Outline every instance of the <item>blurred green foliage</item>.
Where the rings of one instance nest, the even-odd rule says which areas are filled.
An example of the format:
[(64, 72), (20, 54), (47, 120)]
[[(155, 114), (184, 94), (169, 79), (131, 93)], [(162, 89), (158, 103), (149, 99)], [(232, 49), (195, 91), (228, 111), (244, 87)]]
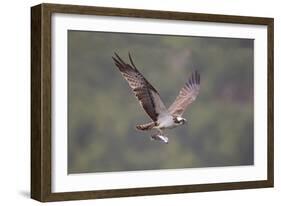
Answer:
[[(249, 165), (254, 163), (253, 150), (253, 40), (245, 39), (169, 36), (159, 35), (112, 33), (76, 31), (70, 30), (68, 34), (68, 173), (121, 171), (224, 166)], [(141, 72), (159, 92), (163, 101), (167, 107), (173, 102), (184, 83), (194, 70), (198, 70), (201, 75), (201, 88), (198, 98), (189, 108), (184, 115), (188, 120), (188, 124), (166, 132), (170, 142), (166, 144), (150, 141), (150, 133), (135, 131), (135, 124), (150, 122), (150, 119), (142, 109), (132, 93), (128, 85), (115, 66), (111, 58), (116, 51), (124, 60), (128, 62), (128, 52), (130, 52), (135, 63)]]

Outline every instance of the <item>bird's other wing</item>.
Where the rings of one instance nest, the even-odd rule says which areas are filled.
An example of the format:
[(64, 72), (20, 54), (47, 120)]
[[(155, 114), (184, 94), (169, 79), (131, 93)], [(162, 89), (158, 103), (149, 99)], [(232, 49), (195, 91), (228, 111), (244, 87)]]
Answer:
[(176, 99), (169, 108), (168, 110), (171, 115), (178, 116), (182, 116), (188, 106), (189, 105), (195, 100), (199, 92), (200, 86), (200, 75), (196, 70), (189, 79), (190, 80), (187, 80), (184, 86), (180, 91), (179, 94)]
[(159, 95), (157, 91), (144, 77), (138, 70), (134, 64), (130, 54), (129, 53), (129, 57), (131, 65), (126, 63), (115, 53), (115, 57), (112, 57), (117, 67), (125, 79), (126, 79), (140, 103), (143, 108), (153, 121), (157, 121), (158, 117), (168, 113), (168, 112)]

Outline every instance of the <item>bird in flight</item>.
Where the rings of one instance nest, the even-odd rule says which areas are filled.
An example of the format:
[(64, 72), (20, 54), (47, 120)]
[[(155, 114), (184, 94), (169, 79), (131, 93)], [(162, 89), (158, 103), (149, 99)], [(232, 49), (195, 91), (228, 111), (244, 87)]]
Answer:
[(169, 139), (164, 134), (164, 130), (169, 128), (170, 129), (184, 124), (188, 121), (182, 117), (183, 114), (187, 108), (196, 98), (199, 92), (200, 86), (200, 75), (197, 71), (193, 72), (190, 78), (184, 84), (175, 100), (168, 109), (167, 109), (162, 101), (158, 92), (145, 78), (139, 71), (136, 67), (129, 52), (130, 64), (124, 62), (115, 52), (115, 56), (111, 58), (113, 58), (115, 64), (123, 76), (127, 81), (137, 99), (144, 110), (153, 121), (145, 124), (137, 125), (136, 128), (143, 131), (156, 130), (156, 133), (151, 135), (151, 139), (163, 142), (168, 143)]

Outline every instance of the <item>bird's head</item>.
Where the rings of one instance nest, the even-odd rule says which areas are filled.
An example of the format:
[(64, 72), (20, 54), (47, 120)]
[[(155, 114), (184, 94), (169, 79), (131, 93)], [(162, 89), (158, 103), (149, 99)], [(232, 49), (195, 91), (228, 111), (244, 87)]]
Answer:
[(185, 124), (187, 121), (186, 119), (178, 116), (179, 117), (175, 117), (174, 120), (175, 123), (181, 125)]

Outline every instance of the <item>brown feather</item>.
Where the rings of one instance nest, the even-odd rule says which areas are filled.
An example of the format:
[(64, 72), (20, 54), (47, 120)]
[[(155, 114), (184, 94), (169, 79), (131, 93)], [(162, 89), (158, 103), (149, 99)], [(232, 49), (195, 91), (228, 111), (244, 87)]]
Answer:
[(153, 121), (157, 121), (158, 117), (161, 113), (168, 113), (166, 108), (163, 103), (157, 91), (144, 77), (138, 70), (133, 62), (133, 61), (130, 54), (129, 53), (129, 58), (131, 65), (126, 63), (115, 53), (115, 57), (112, 57), (115, 63), (115, 64), (123, 76), (127, 81), (129, 85), (132, 89), (135, 95), (143, 108)]
[(187, 80), (184, 86), (180, 91), (179, 94), (176, 99), (169, 108), (168, 110), (170, 113), (171, 114), (175, 116), (182, 116), (182, 115), (190, 104), (195, 100), (199, 92), (200, 86), (200, 75), (196, 70), (189, 79), (190, 80)]

